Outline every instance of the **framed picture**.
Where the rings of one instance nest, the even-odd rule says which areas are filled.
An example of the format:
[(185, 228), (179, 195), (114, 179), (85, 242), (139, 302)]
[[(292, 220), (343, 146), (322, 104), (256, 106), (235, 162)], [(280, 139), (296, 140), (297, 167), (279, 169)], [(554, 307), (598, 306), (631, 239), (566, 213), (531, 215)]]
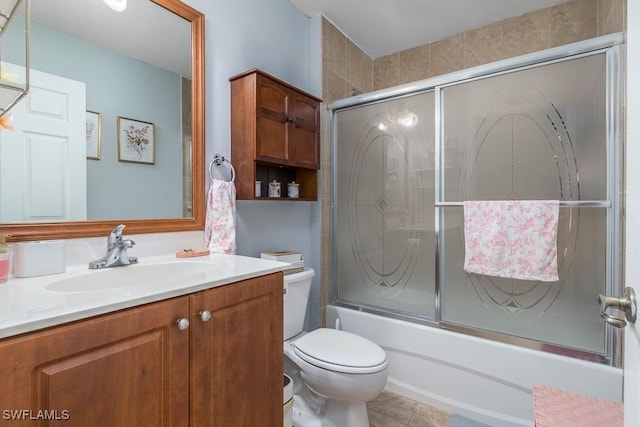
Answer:
[(96, 112), (87, 110), (86, 113), (86, 159), (100, 160), (101, 146), (101, 114)]
[(155, 164), (155, 141), (154, 124), (142, 121), (119, 116), (117, 124), (118, 132), (118, 160), (122, 162), (130, 162), (148, 164)]

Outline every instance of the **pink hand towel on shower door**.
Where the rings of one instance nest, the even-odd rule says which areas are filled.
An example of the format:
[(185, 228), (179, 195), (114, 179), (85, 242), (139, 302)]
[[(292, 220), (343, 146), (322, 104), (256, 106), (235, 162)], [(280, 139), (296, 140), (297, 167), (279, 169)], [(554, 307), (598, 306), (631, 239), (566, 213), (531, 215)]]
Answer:
[(233, 181), (229, 182), (213, 179), (211, 183), (207, 197), (207, 201), (205, 225), (205, 249), (209, 249), (210, 253), (235, 254), (236, 250), (236, 188)]
[(466, 272), (500, 277), (527, 280), (558, 281), (557, 262), (557, 236), (559, 209), (559, 201), (535, 200), (521, 200), (517, 201), (464, 201), (465, 267)]

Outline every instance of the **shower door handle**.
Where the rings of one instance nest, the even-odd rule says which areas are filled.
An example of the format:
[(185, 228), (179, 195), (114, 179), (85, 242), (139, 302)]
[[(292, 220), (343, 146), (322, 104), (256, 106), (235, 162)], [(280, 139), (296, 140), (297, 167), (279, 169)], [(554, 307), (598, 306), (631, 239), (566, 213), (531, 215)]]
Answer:
[[(607, 296), (600, 294), (597, 298), (600, 305), (600, 315), (606, 322), (618, 328), (624, 328), (628, 322), (635, 323), (637, 312), (636, 295), (632, 287), (627, 287), (622, 297)], [(612, 316), (605, 311), (610, 307), (615, 308), (624, 312), (626, 320)]]

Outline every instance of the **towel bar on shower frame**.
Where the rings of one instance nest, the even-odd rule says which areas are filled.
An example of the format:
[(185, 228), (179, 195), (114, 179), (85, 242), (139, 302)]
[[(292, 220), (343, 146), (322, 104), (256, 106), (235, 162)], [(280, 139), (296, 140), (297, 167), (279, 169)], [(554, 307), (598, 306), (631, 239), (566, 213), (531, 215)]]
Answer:
[(219, 166), (226, 162), (231, 170), (231, 178), (229, 182), (234, 182), (236, 174), (233, 166), (231, 162), (226, 158), (220, 154), (216, 153), (215, 152), (213, 160), (210, 163), (208, 168), (210, 180), (214, 180), (213, 171), (213, 166)]
[[(610, 208), (612, 204), (610, 201), (576, 200), (562, 200), (558, 202), (560, 207), (601, 207)], [(462, 207), (464, 206), (463, 202), (436, 202), (434, 207)]]

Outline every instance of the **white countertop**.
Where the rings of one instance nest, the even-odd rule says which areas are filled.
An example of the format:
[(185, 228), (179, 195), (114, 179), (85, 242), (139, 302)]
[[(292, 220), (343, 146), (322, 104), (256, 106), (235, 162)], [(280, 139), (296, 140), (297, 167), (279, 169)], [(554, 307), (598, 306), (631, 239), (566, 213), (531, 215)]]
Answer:
[[(212, 254), (204, 257), (190, 258), (177, 258), (173, 255), (148, 257), (142, 258), (134, 265), (95, 270), (89, 270), (86, 264), (75, 266), (67, 266), (66, 272), (61, 274), (27, 278), (10, 278), (8, 282), (0, 285), (0, 338), (8, 337), (64, 323), (139, 305), (188, 294), (202, 290), (280, 271), (291, 265), (289, 264), (257, 258), (233, 255)], [(211, 269), (183, 280), (175, 281), (163, 281), (141, 286), (116, 287), (109, 289), (85, 289), (78, 291), (55, 291), (47, 288), (50, 284), (59, 280), (79, 276), (85, 276), (89, 284), (92, 275), (115, 269), (135, 269), (139, 267), (169, 262), (206, 262), (212, 265)]]

